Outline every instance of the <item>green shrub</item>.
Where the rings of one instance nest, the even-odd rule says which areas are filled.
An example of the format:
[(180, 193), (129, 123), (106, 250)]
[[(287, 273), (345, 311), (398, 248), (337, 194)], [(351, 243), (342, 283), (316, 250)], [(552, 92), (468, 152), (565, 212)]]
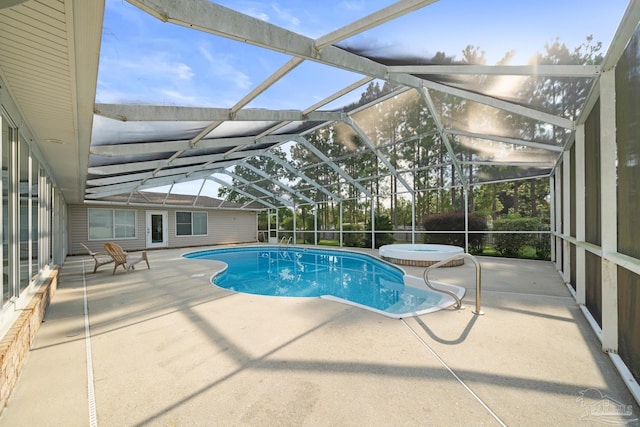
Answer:
[[(343, 245), (349, 247), (363, 247), (364, 237), (363, 233), (343, 233)], [(351, 224), (345, 223), (342, 228), (344, 232), (351, 231), (357, 231), (362, 230), (362, 226), (358, 224)]]
[[(534, 247), (536, 255), (539, 259), (548, 259), (550, 254), (550, 243), (548, 235), (535, 233), (501, 233), (494, 235), (494, 242), (496, 251), (501, 255), (507, 257), (519, 257), (522, 249), (526, 245), (530, 245)], [(548, 227), (542, 222), (540, 218), (525, 218), (512, 217), (504, 219), (495, 220), (492, 228), (496, 231), (539, 231), (548, 230)]]
[[(423, 225), (426, 231), (465, 231), (465, 214), (462, 212), (450, 212), (441, 214), (431, 215), (427, 217)], [(424, 238), (424, 243), (444, 244), (465, 247), (465, 237), (464, 233), (427, 233)], [(484, 234), (478, 233), (469, 233), (469, 252), (473, 254), (481, 254), (484, 246)], [(469, 231), (480, 231), (487, 230), (487, 222), (485, 217), (474, 214), (468, 214)]]
[[(375, 238), (375, 248), (378, 248), (383, 245), (390, 244), (394, 242), (394, 238), (392, 233), (381, 233), (381, 231), (389, 231), (393, 230), (393, 226), (389, 217), (385, 215), (377, 215), (374, 217), (375, 231), (376, 231)], [(363, 247), (367, 248), (371, 248), (371, 225), (369, 221), (366, 228), (367, 233), (365, 235), (363, 241)]]

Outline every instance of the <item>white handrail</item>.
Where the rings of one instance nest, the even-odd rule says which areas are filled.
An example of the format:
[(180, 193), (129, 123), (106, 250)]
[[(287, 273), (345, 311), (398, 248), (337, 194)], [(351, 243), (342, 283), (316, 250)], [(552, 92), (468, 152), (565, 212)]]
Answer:
[(430, 271), (457, 259), (466, 258), (472, 260), (476, 268), (476, 299), (475, 310), (472, 312), (477, 315), (481, 315), (485, 313), (481, 310), (481, 268), (480, 264), (475, 257), (467, 253), (462, 253), (451, 256), (451, 257), (431, 265), (424, 270), (423, 277), (426, 285), (432, 290), (446, 294), (453, 297), (456, 302), (455, 308), (462, 309), (462, 300), (454, 293), (448, 290), (436, 288), (429, 280), (428, 276)]

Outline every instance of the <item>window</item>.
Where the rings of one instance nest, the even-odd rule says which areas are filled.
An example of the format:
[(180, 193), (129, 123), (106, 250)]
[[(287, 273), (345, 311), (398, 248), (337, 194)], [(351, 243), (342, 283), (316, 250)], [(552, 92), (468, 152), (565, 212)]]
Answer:
[(131, 210), (96, 209), (88, 209), (89, 240), (124, 239), (136, 238), (136, 210)]
[(176, 236), (207, 235), (207, 212), (176, 212)]

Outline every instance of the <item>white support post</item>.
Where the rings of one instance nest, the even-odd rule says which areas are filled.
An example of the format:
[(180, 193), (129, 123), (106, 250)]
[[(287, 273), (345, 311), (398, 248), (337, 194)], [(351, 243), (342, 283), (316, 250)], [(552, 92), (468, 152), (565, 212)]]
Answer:
[(297, 206), (295, 203), (292, 208), (293, 212), (293, 231), (292, 229), (293, 235), (293, 244), (295, 245), (297, 241), (296, 236), (297, 227), (296, 223), (297, 219)]
[(555, 200), (554, 175), (550, 175), (549, 178), (550, 200), (550, 229), (551, 233), (550, 237), (551, 241), (551, 261), (555, 263), (556, 259), (555, 244), (555, 238), (554, 234), (555, 228), (555, 217), (556, 219), (555, 210)]
[(582, 305), (586, 304), (586, 251), (584, 247), (580, 245), (585, 239), (586, 228), (585, 223), (586, 203), (585, 198), (585, 129), (583, 124), (576, 127), (575, 140), (575, 185), (576, 211), (575, 215), (576, 219), (576, 239), (578, 243), (576, 250), (576, 302)]
[(469, 253), (469, 211), (468, 194), (468, 190), (466, 186), (465, 186), (463, 190), (464, 195), (465, 213), (465, 248), (464, 248), (466, 253)]
[(343, 202), (344, 201), (340, 200), (339, 205), (339, 247), (343, 247)]
[(416, 219), (416, 195), (415, 191), (411, 193), (412, 199), (411, 207), (412, 211), (411, 238), (411, 243), (415, 245), (415, 241)]
[(562, 238), (557, 236), (562, 234), (562, 197), (563, 199), (562, 190), (562, 168), (556, 168), (555, 173), (554, 185), (555, 190), (554, 197), (556, 221), (555, 222), (555, 230), (556, 236), (555, 240), (556, 262), (556, 269), (561, 272), (562, 269), (562, 242), (563, 242)]
[(573, 171), (571, 170), (570, 151), (563, 151), (562, 172), (562, 203), (563, 208), (562, 231), (563, 236), (562, 241), (563, 255), (562, 272), (562, 276), (565, 283), (569, 283), (571, 279), (571, 244), (567, 238), (569, 237), (571, 232), (570, 228), (571, 222), (571, 201), (570, 182)]
[(615, 67), (602, 72), (600, 79), (600, 123), (601, 127), (600, 144), (601, 198), (602, 295), (602, 345), (604, 351), (617, 353), (618, 341), (617, 263), (609, 260), (609, 255), (617, 252), (617, 182), (616, 151), (615, 80)]
[(318, 246), (318, 208), (317, 204), (313, 206), (314, 220), (314, 245)]
[(376, 238), (375, 221), (374, 199), (374, 196), (371, 196), (371, 202), (370, 206), (371, 216), (371, 249), (375, 249)]

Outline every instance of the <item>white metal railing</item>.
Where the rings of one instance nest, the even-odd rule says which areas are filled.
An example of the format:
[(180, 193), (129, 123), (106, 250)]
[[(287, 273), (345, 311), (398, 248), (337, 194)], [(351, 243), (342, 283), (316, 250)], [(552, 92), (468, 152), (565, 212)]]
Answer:
[(437, 292), (443, 293), (453, 297), (456, 302), (455, 307), (459, 309), (465, 308), (462, 305), (462, 299), (458, 297), (455, 293), (448, 290), (437, 288), (433, 286), (428, 277), (431, 270), (439, 267), (455, 260), (465, 258), (470, 259), (475, 264), (476, 270), (476, 300), (474, 314), (481, 315), (485, 313), (481, 309), (481, 265), (474, 256), (467, 253), (461, 253), (451, 256), (451, 257), (431, 265), (424, 270), (423, 277), (426, 285), (431, 289)]

